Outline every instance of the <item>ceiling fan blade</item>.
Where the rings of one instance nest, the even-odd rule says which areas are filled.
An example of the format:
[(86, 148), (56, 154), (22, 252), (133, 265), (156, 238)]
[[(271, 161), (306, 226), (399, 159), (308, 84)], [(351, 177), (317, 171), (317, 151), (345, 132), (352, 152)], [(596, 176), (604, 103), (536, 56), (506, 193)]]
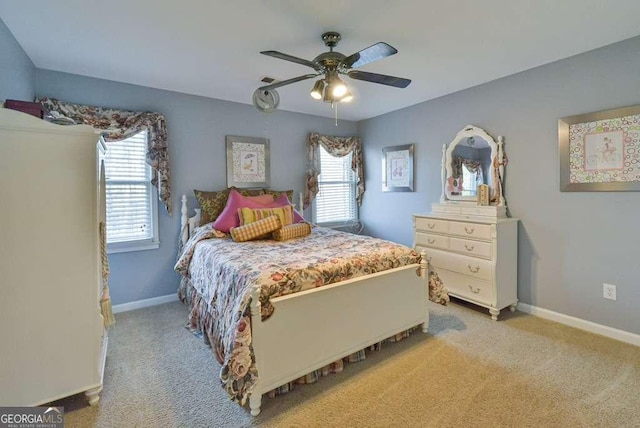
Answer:
[(317, 73), (315, 74), (308, 74), (277, 82), (258, 88), (258, 90), (263, 91), (267, 91), (271, 90), (290, 84), (316, 77), (321, 73)]
[(342, 64), (349, 68), (357, 68), (364, 65), (384, 58), (396, 54), (398, 50), (384, 42), (379, 42), (349, 56), (342, 61)]
[(322, 69), (320, 65), (308, 60), (300, 58), (286, 54), (276, 51), (271, 50), (269, 51), (263, 51), (259, 53), (276, 58), (285, 60), (303, 65), (319, 70)]
[(411, 80), (403, 78), (379, 74), (354, 70), (347, 73), (349, 77), (359, 80), (382, 84), (399, 88), (406, 88), (411, 82)]

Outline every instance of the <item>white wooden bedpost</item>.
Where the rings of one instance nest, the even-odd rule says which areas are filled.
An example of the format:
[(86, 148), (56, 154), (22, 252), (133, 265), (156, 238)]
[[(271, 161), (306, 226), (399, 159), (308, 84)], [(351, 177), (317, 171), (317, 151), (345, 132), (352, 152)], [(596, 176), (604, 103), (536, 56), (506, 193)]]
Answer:
[(181, 237), (180, 237), (182, 244), (186, 243), (189, 237), (189, 233), (188, 228), (184, 227), (188, 224), (187, 196), (184, 193), (181, 198), (181, 230), (180, 228)]
[(425, 308), (425, 319), (422, 325), (422, 332), (427, 334), (429, 325), (429, 312), (426, 308), (427, 302), (429, 298), (429, 269), (428, 265), (429, 261), (425, 250), (421, 250), (420, 255), (421, 253), (420, 270), (420, 275), (424, 282), (424, 286), (426, 291)]
[(500, 186), (500, 199), (497, 205), (500, 206), (505, 206), (504, 191), (504, 162), (505, 158), (503, 146), (503, 136), (498, 136), (498, 143), (497, 141), (498, 149), (498, 154), (497, 154), (499, 174)]
[[(251, 319), (252, 339), (254, 351), (254, 355), (256, 359), (256, 367), (259, 363), (260, 345), (260, 334), (256, 335), (256, 330), (259, 330), (258, 325), (262, 322), (261, 317), (261, 306), (260, 299), (261, 287), (253, 287), (251, 294), (251, 303), (250, 307), (251, 313)], [(260, 390), (260, 381), (259, 377), (249, 397), (249, 405), (252, 416), (257, 416), (261, 411), (261, 405), (262, 393)]]
[(304, 209), (303, 205), (304, 201), (303, 192), (300, 192), (299, 195), (299, 210), (300, 214), (303, 218), (304, 220)]
[(446, 161), (446, 153), (447, 145), (443, 143), (442, 149), (441, 172), (441, 194), (440, 203), (444, 203), (446, 201), (445, 197), (446, 193), (446, 178), (447, 180), (446, 173), (445, 163)]

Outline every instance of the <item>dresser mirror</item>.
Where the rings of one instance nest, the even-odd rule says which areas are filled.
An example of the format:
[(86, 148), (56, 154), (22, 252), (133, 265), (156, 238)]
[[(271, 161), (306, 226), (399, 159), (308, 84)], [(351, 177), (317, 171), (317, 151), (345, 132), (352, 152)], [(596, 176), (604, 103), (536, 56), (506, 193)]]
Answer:
[(456, 136), (449, 145), (443, 145), (442, 172), (442, 191), (441, 202), (445, 203), (451, 201), (476, 203), (478, 185), (483, 184), (488, 185), (490, 190), (490, 205), (503, 205), (504, 201), (502, 189), (505, 160), (503, 149), (503, 139), (499, 136), (497, 142), (483, 129), (469, 125), (462, 129)]

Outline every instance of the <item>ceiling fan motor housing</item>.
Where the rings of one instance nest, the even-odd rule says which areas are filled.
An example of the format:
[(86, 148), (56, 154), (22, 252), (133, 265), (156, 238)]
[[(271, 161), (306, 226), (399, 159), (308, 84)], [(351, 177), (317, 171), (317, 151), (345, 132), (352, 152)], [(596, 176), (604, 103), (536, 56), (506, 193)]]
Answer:
[(341, 53), (330, 51), (332, 52), (327, 52), (320, 54), (312, 61), (320, 65), (327, 70), (335, 70), (339, 66), (346, 56)]

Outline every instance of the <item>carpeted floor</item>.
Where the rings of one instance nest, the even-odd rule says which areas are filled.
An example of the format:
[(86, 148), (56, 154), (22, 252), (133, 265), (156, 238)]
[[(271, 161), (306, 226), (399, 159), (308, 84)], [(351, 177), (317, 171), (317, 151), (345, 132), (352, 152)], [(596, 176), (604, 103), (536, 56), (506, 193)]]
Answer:
[(89, 407), (80, 395), (56, 402), (65, 407), (67, 427), (395, 427), (640, 427), (640, 348), (622, 343), (518, 312), (503, 311), (500, 322), (493, 322), (485, 311), (461, 302), (446, 306), (430, 305), (430, 334), (417, 333), (398, 343), (385, 345), (382, 351), (371, 353), (365, 362), (347, 365), (343, 373), (323, 378), (314, 385), (298, 386), (293, 392), (273, 399), (263, 398), (262, 414), (253, 419), (247, 410), (230, 401), (217, 382), (219, 366), (206, 346), (183, 327), (187, 318), (187, 307), (177, 302), (116, 315), (117, 323), (111, 330), (103, 393), (98, 406)]

